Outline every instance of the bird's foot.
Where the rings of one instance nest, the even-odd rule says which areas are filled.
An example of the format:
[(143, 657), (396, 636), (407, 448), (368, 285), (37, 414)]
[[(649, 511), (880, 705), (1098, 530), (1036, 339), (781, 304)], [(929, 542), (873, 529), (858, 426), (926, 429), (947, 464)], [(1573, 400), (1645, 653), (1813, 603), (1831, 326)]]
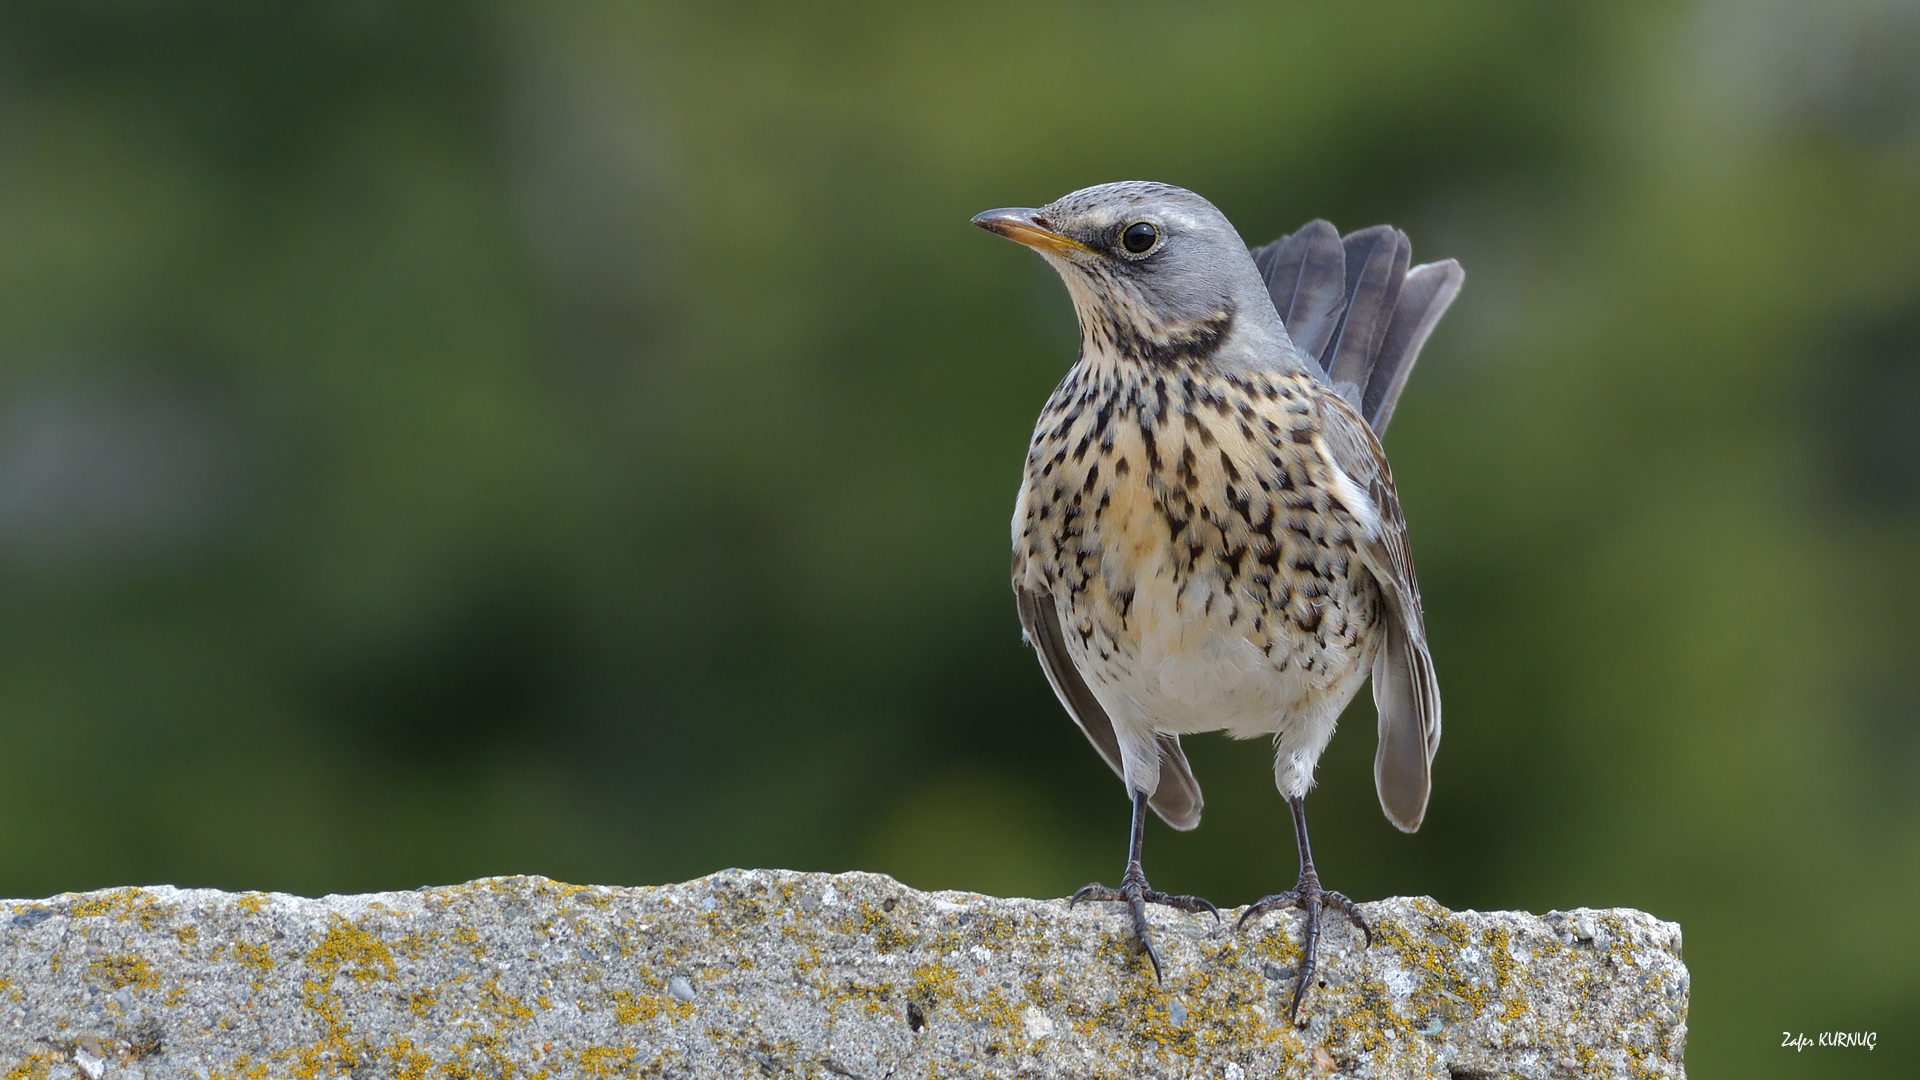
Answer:
[(1317, 950), (1320, 934), (1320, 919), (1322, 908), (1336, 907), (1343, 911), (1352, 923), (1361, 929), (1370, 948), (1372, 940), (1371, 928), (1357, 904), (1343, 894), (1322, 888), (1315, 876), (1304, 874), (1294, 889), (1262, 898), (1245, 910), (1236, 927), (1243, 928), (1250, 919), (1274, 910), (1292, 907), (1301, 909), (1306, 917), (1302, 960), (1298, 983), (1289, 1003), (1289, 1022), (1296, 1021), (1298, 1007), (1308, 984), (1314, 977), (1317, 966)]
[(1152, 964), (1158, 983), (1162, 977), (1161, 959), (1152, 942), (1146, 915), (1146, 904), (1154, 904), (1171, 907), (1191, 913), (1209, 912), (1218, 922), (1220, 918), (1217, 906), (1201, 897), (1161, 893), (1150, 889), (1143, 874), (1134, 869), (1129, 869), (1117, 890), (1095, 882), (1083, 887), (1069, 898), (1070, 907), (1084, 901), (1121, 901), (1129, 904), (1136, 940)]

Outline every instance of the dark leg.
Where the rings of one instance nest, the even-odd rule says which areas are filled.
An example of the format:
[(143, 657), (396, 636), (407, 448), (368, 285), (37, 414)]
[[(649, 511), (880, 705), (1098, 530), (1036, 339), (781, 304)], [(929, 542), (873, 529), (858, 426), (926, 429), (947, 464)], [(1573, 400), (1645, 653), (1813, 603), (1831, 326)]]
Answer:
[(1298, 984), (1289, 1004), (1289, 1021), (1294, 1020), (1305, 989), (1316, 973), (1321, 908), (1332, 906), (1340, 908), (1365, 934), (1367, 945), (1371, 945), (1371, 928), (1356, 904), (1344, 895), (1321, 887), (1312, 860), (1304, 811), (1304, 797), (1289, 797), (1287, 801), (1291, 809), (1299, 856), (1300, 875), (1296, 886), (1288, 892), (1264, 897), (1246, 910), (1239, 922), (1241, 928), (1251, 918), (1279, 908), (1297, 907), (1305, 911), (1306, 921), (1302, 962)]
[(1150, 890), (1142, 868), (1141, 857), (1148, 801), (1147, 793), (1136, 791), (1134, 795), (1129, 854), (1119, 889), (1115, 889), (1096, 883), (1081, 888), (1069, 899), (1070, 906), (1084, 900), (1103, 901), (1124, 901), (1129, 904), (1136, 938), (1152, 964), (1158, 982), (1162, 974), (1160, 959), (1152, 944), (1145, 909), (1147, 903), (1169, 906), (1192, 913), (1208, 911), (1218, 920), (1218, 909), (1209, 901), (1194, 896), (1164, 894)]

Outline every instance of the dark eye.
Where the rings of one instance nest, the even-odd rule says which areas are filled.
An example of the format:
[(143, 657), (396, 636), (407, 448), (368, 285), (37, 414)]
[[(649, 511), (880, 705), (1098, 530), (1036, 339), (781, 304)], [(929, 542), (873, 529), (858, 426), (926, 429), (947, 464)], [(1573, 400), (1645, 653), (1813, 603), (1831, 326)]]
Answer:
[(1141, 254), (1152, 248), (1159, 238), (1158, 230), (1152, 224), (1145, 222), (1136, 222), (1125, 229), (1121, 238), (1123, 247), (1130, 253)]

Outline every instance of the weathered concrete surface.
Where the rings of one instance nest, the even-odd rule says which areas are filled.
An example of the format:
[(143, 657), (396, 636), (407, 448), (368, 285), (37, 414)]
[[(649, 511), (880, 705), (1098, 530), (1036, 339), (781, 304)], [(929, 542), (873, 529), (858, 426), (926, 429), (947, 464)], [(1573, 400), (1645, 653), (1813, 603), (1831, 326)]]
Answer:
[(1548, 914), (1451, 912), (1424, 898), (1364, 905), (1378, 932), (1370, 950), (1337, 919), (1323, 944), (1321, 985), (1309, 990), (1298, 1029), (1284, 1022), (1300, 916), (1271, 916), (1242, 935), (1205, 917), (1153, 912), (1168, 971), (1161, 986), (1129, 946), (1125, 920), (1113, 906), (917, 892), (881, 875), (730, 871), (658, 888), (581, 888), (538, 878), (491, 879), (449, 888), (317, 899), (150, 887), (0, 904), (0, 1077), (14, 1078), (483, 1077), (1133, 1078), (1681, 1076), (1689, 986), (1677, 926), (1628, 909)]

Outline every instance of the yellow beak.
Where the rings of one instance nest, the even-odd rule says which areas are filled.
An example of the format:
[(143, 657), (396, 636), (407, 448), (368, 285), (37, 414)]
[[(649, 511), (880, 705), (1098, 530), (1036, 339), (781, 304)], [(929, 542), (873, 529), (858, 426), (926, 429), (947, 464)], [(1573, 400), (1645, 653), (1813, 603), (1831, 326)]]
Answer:
[(1034, 249), (1069, 257), (1081, 256), (1093, 253), (1092, 249), (1076, 240), (1053, 231), (1036, 222), (1037, 210), (1025, 208), (1006, 208), (986, 211), (971, 218), (972, 223), (982, 228)]

